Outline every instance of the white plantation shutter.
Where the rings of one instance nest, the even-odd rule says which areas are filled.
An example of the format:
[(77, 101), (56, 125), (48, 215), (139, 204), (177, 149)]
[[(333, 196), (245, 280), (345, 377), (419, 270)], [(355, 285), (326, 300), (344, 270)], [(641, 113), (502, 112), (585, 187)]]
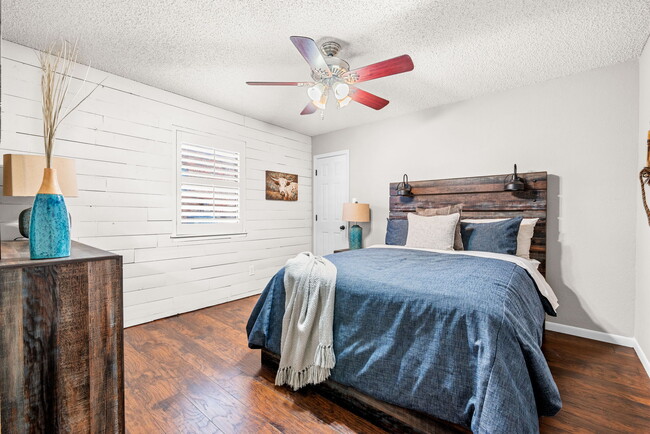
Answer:
[(176, 229), (177, 235), (214, 235), (242, 233), (244, 229), (243, 220), (243, 198), (244, 190), (243, 167), (245, 146), (244, 142), (217, 136), (201, 136), (184, 132), (177, 132), (177, 196)]
[(238, 188), (223, 188), (194, 184), (181, 184), (181, 223), (186, 224), (208, 224), (216, 222), (236, 222), (239, 218), (240, 201)]
[(223, 151), (210, 147), (187, 144), (181, 144), (181, 171), (183, 176), (197, 177), (218, 180), (233, 181), (238, 182), (240, 174), (240, 158), (238, 152), (233, 152)]

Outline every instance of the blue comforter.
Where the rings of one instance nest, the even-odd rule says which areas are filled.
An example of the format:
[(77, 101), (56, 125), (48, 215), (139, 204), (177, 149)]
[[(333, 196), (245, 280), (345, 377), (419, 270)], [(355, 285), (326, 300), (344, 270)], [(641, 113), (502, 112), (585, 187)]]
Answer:
[[(506, 261), (461, 255), (453, 255), (405, 249), (372, 248), (350, 251), (326, 256), (337, 268), (336, 296), (334, 319), (334, 345), (336, 365), (330, 378), (378, 399), (462, 425), (476, 432), (503, 433), (538, 432), (538, 416), (553, 416), (562, 407), (559, 393), (541, 350), (544, 315), (544, 305), (533, 281), (524, 269)], [(285, 296), (282, 269), (270, 281), (252, 312), (247, 327), (249, 348), (264, 348), (279, 355)]]

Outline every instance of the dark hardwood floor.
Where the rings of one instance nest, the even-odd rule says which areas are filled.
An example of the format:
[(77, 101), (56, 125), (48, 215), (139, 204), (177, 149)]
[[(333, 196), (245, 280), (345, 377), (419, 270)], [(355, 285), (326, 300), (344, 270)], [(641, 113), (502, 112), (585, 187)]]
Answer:
[[(126, 329), (125, 334), (126, 426), (129, 433), (285, 432), (290, 433), (343, 432), (382, 432), (377, 427), (311, 391), (294, 392), (273, 386), (273, 375), (260, 365), (260, 351), (247, 349), (245, 324), (257, 297), (245, 299)], [(650, 381), (633, 349), (546, 331), (544, 350), (563, 399), (564, 407), (556, 417), (542, 419), (541, 432), (650, 432)]]

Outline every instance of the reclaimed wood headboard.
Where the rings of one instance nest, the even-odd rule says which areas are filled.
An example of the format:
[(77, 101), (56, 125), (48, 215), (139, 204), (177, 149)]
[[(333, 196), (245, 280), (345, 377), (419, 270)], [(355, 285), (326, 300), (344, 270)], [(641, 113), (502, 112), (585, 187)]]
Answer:
[(415, 211), (417, 207), (428, 207), (432, 208), (458, 204), (462, 205), (462, 218), (510, 218), (518, 216), (540, 219), (536, 225), (531, 247), (531, 258), (540, 261), (539, 271), (545, 276), (546, 256), (547, 181), (547, 172), (534, 172), (518, 175), (525, 180), (526, 187), (524, 191), (512, 192), (503, 190), (506, 174), (499, 175), (420, 181), (410, 181), (413, 197), (397, 196), (396, 189), (398, 182), (390, 183), (389, 219), (406, 219), (407, 214)]

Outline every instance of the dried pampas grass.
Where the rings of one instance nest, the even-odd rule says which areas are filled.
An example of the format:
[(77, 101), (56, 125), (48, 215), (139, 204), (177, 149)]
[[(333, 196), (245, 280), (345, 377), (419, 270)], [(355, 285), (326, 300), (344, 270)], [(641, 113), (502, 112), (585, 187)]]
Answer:
[(47, 169), (51, 167), (51, 158), (53, 154), (54, 142), (57, 130), (62, 121), (85, 101), (103, 82), (98, 83), (92, 90), (75, 104), (74, 102), (83, 88), (90, 66), (86, 69), (86, 74), (79, 89), (68, 104), (64, 107), (72, 78), (71, 74), (76, 62), (78, 52), (77, 43), (72, 44), (64, 39), (57, 48), (57, 44), (52, 44), (47, 52), (38, 52), (42, 73), (41, 82), (44, 143)]

